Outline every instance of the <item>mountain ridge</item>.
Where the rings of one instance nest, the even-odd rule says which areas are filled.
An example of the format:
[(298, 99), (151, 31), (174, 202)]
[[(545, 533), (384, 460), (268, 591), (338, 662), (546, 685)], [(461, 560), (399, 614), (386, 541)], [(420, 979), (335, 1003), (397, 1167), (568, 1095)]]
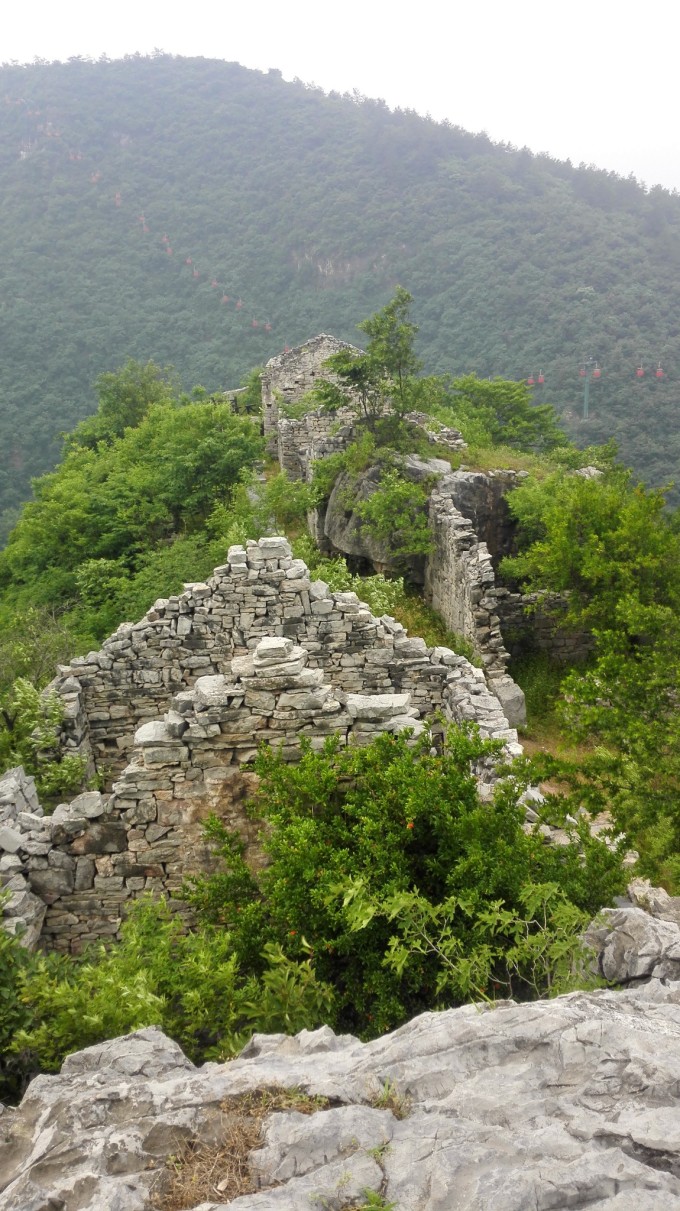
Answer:
[[(381, 305), (400, 281), (414, 294), (420, 355), (429, 371), (546, 379), (535, 395), (558, 405), (570, 435), (585, 445), (617, 435), (624, 459), (655, 484), (670, 479), (680, 464), (680, 437), (674, 438), (677, 403), (680, 236), (680, 198), (658, 187), (647, 192), (634, 181), (514, 148), (367, 98), (335, 94), (221, 61), (160, 55), (92, 63), (84, 61), (0, 67), (0, 242), (5, 288), (0, 314), (4, 353), (0, 384), (0, 439), (11, 455), (0, 473), (0, 506), (8, 529), (31, 478), (55, 462), (59, 434), (95, 408), (92, 379), (131, 357), (174, 363), (185, 388), (199, 381), (210, 391), (232, 386), (250, 367), (324, 329), (352, 341), (355, 317)], [(581, 421), (580, 362), (597, 357), (604, 376), (592, 384), (590, 421)], [(634, 377), (641, 360), (646, 378)], [(654, 379), (658, 361), (666, 377)]]

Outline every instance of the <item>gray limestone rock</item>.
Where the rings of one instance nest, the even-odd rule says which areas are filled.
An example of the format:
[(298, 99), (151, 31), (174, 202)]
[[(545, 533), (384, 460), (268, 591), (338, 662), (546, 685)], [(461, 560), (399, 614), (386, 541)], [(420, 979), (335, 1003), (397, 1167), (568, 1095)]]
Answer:
[(176, 745), (176, 738), (174, 737), (164, 721), (160, 720), (156, 720), (145, 723), (135, 731), (135, 744), (144, 747), (148, 746), (171, 745)]
[(11, 804), (17, 812), (26, 811), (41, 815), (42, 809), (39, 804), (34, 778), (26, 774), (22, 766), (18, 766), (6, 771), (0, 778), (0, 807)]
[(267, 663), (285, 661), (292, 658), (295, 644), (290, 639), (283, 637), (269, 636), (261, 639), (255, 649), (255, 658), (258, 663)]
[(199, 677), (196, 681), (194, 689), (196, 704), (199, 710), (215, 706), (227, 705), (236, 691), (234, 685), (223, 675), (218, 674)]
[(662, 920), (671, 921), (680, 927), (680, 896), (670, 896), (664, 889), (651, 886), (649, 880), (641, 878), (635, 878), (628, 886), (628, 897), (634, 905), (643, 909), (649, 914)]
[(372, 695), (351, 693), (347, 695), (346, 708), (352, 718), (360, 720), (388, 720), (394, 717), (403, 716), (410, 706), (410, 694), (380, 694)]
[(680, 980), (680, 929), (672, 922), (654, 918), (640, 908), (603, 909), (584, 936), (595, 952), (598, 972), (607, 980), (614, 983), (626, 983), (651, 977)]
[(526, 724), (526, 707), (525, 696), (522, 690), (512, 678), (507, 675), (497, 679), (490, 679), (489, 688), (499, 701), (509, 725), (514, 728)]
[(600, 990), (521, 1005), (471, 1006), (423, 1015), (394, 1032), (366, 1044), (323, 1028), (292, 1037), (256, 1035), (237, 1060), (196, 1070), (174, 1044), (153, 1027), (70, 1055), (58, 1076), (37, 1076), (18, 1109), (4, 1116), (0, 1147), (0, 1203), (5, 1211), (150, 1211), (154, 1185), (183, 1140), (211, 1144), (222, 1137), (225, 1099), (234, 1115), (239, 1097), (260, 1089), (292, 1088), (331, 1100), (328, 1108), (306, 1116), (292, 1110), (275, 1112), (265, 1120), (261, 1143), (249, 1155), (255, 1190), (227, 1203), (216, 1201), (199, 1204), (204, 1211), (332, 1211), (364, 1206), (368, 1190), (404, 1211), (557, 1211), (585, 1207), (608, 1211), (680, 1211), (680, 1118), (676, 1102), (680, 1071), (680, 983), (654, 981), (622, 992)]
[(82, 817), (89, 819), (94, 819), (104, 814), (106, 806), (105, 802), (101, 793), (97, 791), (89, 791), (78, 796), (70, 803), (70, 810), (75, 816)]
[(0, 850), (10, 854), (15, 854), (20, 848), (24, 839), (22, 833), (17, 829), (3, 824), (0, 828)]

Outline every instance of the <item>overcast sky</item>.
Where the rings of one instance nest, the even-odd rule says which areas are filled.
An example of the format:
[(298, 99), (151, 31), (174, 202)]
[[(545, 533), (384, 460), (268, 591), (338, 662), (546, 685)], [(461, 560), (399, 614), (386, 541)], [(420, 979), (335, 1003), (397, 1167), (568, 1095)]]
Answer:
[(486, 130), (491, 138), (610, 169), (646, 182), (680, 189), (680, 138), (677, 134), (679, 9), (672, 0), (651, 0), (635, 6), (623, 0), (574, 0), (559, 6), (549, 0), (468, 0), (464, 6), (454, 0), (344, 0), (335, 6), (314, 0), (231, 0), (174, 4), (172, 0), (122, 0), (102, 5), (93, 0), (35, 0), (14, 6), (10, 16), (7, 0), (0, 35), (0, 60), (30, 62), (35, 58), (62, 59), (77, 55), (114, 57), (159, 49), (175, 54), (222, 58), (258, 68), (279, 67), (287, 80), (297, 77), (327, 89), (352, 90), (455, 123), (473, 131)]

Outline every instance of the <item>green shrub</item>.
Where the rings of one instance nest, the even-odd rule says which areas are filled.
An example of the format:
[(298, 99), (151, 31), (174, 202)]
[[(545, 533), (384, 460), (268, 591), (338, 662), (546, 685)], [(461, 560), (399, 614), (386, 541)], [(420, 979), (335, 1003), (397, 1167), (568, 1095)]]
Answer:
[(254, 1030), (293, 1032), (318, 1025), (329, 1014), (330, 992), (316, 978), (309, 954), (290, 961), (276, 944), (264, 945), (257, 974), (243, 974), (228, 932), (207, 926), (186, 933), (180, 917), (173, 915), (165, 902), (138, 901), (121, 929), (121, 942), (106, 950), (102, 945), (79, 961), (57, 956), (37, 956), (17, 976), (21, 1010), (10, 1016), (6, 1033), (14, 1035), (8, 1049), (26, 1071), (57, 1070), (67, 1053), (154, 1023), (175, 1039), (192, 1059), (223, 1058), (239, 1050)]
[[(435, 952), (412, 956), (399, 971), (387, 962), (394, 931), (388, 913), (375, 913), (358, 933), (342, 902), (350, 880), (360, 880), (367, 895), (389, 902), (390, 897), (416, 893), (434, 908), (454, 898), (465, 908), (447, 926), (455, 935), (462, 959), (469, 962), (496, 937), (497, 929), (488, 913), (503, 911), (526, 925), (525, 900), (536, 885), (554, 884), (567, 903), (584, 912), (595, 912), (622, 884), (620, 857), (582, 831), (570, 844), (558, 849), (523, 831), (524, 811), (518, 800), (523, 785), (520, 775), (500, 785), (490, 802), (479, 801), (473, 764), (499, 749), (498, 742), (482, 742), (474, 729), (451, 728), (442, 757), (432, 753), (430, 736), (410, 747), (405, 738), (383, 734), (366, 747), (341, 748), (334, 738), (318, 753), (305, 746), (298, 766), (289, 766), (280, 755), (263, 749), (256, 765), (262, 783), (250, 810), (265, 823), (260, 837), (269, 865), (255, 876), (245, 865), (239, 840), (214, 819), (207, 833), (224, 860), (224, 872), (195, 881), (188, 895), (203, 919), (229, 928), (240, 963), (257, 973), (261, 960), (252, 965), (267, 941), (277, 943), (292, 960), (302, 957), (306, 944), (312, 948), (317, 976), (335, 989), (334, 1026), (368, 1035), (382, 1032), (439, 1003), (441, 963)], [(534, 993), (526, 972), (516, 977), (517, 992)], [(509, 925), (498, 944), (504, 952), (516, 944)], [(499, 967), (500, 959), (489, 965), (490, 981)]]
[[(20, 945), (18, 940), (0, 927), (0, 1102), (8, 1100), (13, 1101), (22, 1093), (25, 1085), (25, 1076), (18, 1058), (10, 1050), (15, 1035), (28, 1021), (28, 1012), (21, 998), (24, 974), (34, 960), (30, 952)], [(0, 893), (0, 915), (7, 897), (7, 893)]]
[(64, 703), (58, 695), (42, 693), (26, 680), (19, 677), (5, 699), (0, 714), (0, 772), (21, 764), (27, 773), (34, 776), (39, 797), (51, 800), (74, 793), (81, 788), (85, 772), (85, 760), (79, 756), (62, 754), (55, 739), (64, 716)]
[(412, 483), (396, 469), (384, 471), (381, 475), (378, 489), (365, 499), (356, 502), (354, 508), (365, 528), (372, 536), (385, 545), (391, 556), (397, 563), (407, 561), (418, 555), (427, 555), (433, 551), (433, 539), (428, 525), (427, 504), (429, 493), (425, 485)]

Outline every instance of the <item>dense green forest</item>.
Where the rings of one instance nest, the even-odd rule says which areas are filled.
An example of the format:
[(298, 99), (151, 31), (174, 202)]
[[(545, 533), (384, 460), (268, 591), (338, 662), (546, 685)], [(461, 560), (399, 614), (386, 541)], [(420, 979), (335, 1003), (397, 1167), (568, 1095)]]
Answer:
[[(118, 61), (43, 63), (0, 67), (0, 254), (2, 261), (0, 404), (0, 517), (4, 537), (34, 476), (55, 463), (61, 434), (96, 409), (93, 379), (133, 358), (173, 365), (184, 388), (199, 382), (209, 391), (234, 386), (249, 368), (324, 329), (351, 340), (356, 318), (383, 304), (400, 281), (414, 294), (419, 353), (428, 371), (546, 379), (535, 387), (536, 399), (555, 403), (576, 442), (583, 445), (617, 436), (624, 460), (652, 484), (678, 477), (680, 440), (675, 428), (680, 370), (676, 349), (680, 309), (680, 199), (657, 187), (648, 193), (632, 179), (515, 149), (360, 96), (325, 95), (315, 88), (224, 62), (159, 56)], [(582, 359), (598, 359), (603, 375), (591, 383), (590, 420), (582, 421)], [(654, 377), (659, 361), (666, 377)]]

